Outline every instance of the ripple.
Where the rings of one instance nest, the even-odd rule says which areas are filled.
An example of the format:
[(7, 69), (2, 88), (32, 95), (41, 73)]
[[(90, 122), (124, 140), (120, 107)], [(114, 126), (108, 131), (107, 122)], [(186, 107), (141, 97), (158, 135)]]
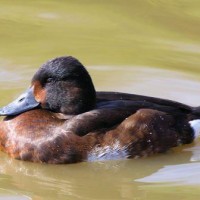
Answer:
[(169, 183), (177, 185), (200, 185), (200, 163), (189, 163), (187, 164), (182, 164), (176, 165), (166, 166), (154, 173), (150, 175), (140, 179), (139, 179), (134, 180), (138, 182), (149, 183)]
[[(169, 99), (195, 106), (199, 105), (200, 98), (199, 94), (200, 82), (195, 79), (193, 75), (182, 72), (180, 72), (164, 69), (160, 69), (153, 66), (90, 66), (91, 71), (95, 71), (94, 81), (97, 89), (102, 90), (113, 91), (119, 91), (123, 92), (134, 93), (148, 96), (152, 96)], [(109, 72), (106, 74), (105, 72)]]
[(15, 195), (17, 196), (4, 196), (0, 197), (0, 200), (31, 200), (32, 198), (25, 196), (19, 196)]
[(38, 14), (38, 17), (41, 18), (50, 20), (54, 19), (58, 19), (59, 17), (59, 15), (55, 13), (49, 13), (51, 12), (47, 13), (42, 13)]

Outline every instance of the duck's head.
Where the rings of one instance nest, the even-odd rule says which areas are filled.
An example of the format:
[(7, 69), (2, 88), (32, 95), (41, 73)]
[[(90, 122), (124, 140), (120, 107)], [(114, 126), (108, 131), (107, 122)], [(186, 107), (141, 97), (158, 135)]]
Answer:
[(34, 108), (39, 107), (50, 110), (54, 112), (58, 112), (72, 115), (81, 113), (89, 110), (95, 107), (96, 95), (95, 89), (89, 74), (82, 64), (75, 58), (70, 56), (65, 57), (59, 57), (51, 60), (42, 65), (32, 78), (31, 86), (26, 92), (21, 95), (14, 101), (8, 105), (0, 109), (0, 115), (16, 115)]

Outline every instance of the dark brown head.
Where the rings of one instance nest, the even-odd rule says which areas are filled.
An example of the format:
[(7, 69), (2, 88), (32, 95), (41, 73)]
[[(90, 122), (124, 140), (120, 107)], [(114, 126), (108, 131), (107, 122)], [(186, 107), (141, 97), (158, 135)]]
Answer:
[(77, 59), (70, 56), (60, 57), (51, 60), (42, 65), (42, 66), (36, 73), (33, 77), (32, 81), (31, 86), (28, 90), (12, 103), (5, 107), (0, 110), (0, 115), (15, 115), (34, 108), (39, 107), (50, 110), (54, 112), (58, 112), (66, 114), (79, 114), (94, 108), (96, 99), (96, 94), (95, 89), (90, 76), (86, 69), (84, 67)]

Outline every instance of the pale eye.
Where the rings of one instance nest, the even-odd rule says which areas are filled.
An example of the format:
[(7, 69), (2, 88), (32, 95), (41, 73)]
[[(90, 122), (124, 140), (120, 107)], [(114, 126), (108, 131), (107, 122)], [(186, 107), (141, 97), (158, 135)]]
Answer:
[(53, 78), (51, 77), (49, 77), (46, 82), (48, 83), (53, 82)]

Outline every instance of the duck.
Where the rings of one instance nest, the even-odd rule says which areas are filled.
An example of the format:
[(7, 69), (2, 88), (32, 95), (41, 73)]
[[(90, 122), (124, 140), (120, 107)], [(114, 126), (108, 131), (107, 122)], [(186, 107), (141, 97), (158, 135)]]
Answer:
[(0, 150), (6, 153), (11, 157), (20, 160), (42, 163), (57, 164), (64, 164), (75, 163), (85, 161), (95, 161), (136, 158), (149, 156), (156, 154), (165, 152), (174, 147), (185, 144), (191, 143), (200, 134), (200, 107), (193, 107), (174, 101), (170, 100), (127, 93), (96, 91), (93, 82), (89, 73), (80, 61), (72, 56), (62, 56), (50, 60), (43, 64), (33, 76), (30, 87), (14, 101), (0, 109), (0, 115), (5, 116), (0, 122)]

